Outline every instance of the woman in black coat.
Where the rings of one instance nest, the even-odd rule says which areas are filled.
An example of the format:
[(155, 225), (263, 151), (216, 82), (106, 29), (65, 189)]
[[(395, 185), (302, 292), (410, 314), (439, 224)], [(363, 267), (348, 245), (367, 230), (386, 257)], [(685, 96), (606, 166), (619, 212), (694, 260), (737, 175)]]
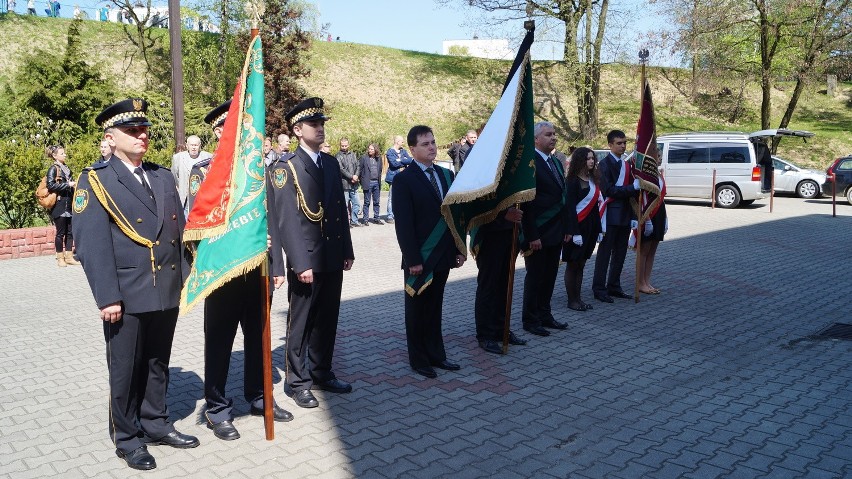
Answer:
[(80, 264), (74, 259), (72, 250), (73, 242), (71, 222), (72, 218), (71, 211), (72, 198), (76, 182), (72, 180), (71, 172), (66, 163), (66, 156), (65, 149), (61, 146), (50, 146), (47, 150), (47, 155), (53, 162), (47, 173), (47, 183), (48, 191), (57, 195), (57, 200), (50, 212), (50, 217), (56, 228), (55, 245), (56, 257), (58, 266), (63, 267)]
[(568, 300), (568, 308), (577, 311), (585, 311), (593, 307), (582, 301), (580, 293), (583, 279), (583, 272), (586, 261), (591, 257), (596, 241), (600, 241), (600, 237), (602, 229), (598, 203), (601, 196), (598, 184), (598, 172), (595, 154), (590, 148), (580, 147), (571, 154), (566, 181), (567, 190), (566, 219), (566, 233), (571, 236), (571, 240), (563, 245), (562, 258), (566, 263), (564, 279)]

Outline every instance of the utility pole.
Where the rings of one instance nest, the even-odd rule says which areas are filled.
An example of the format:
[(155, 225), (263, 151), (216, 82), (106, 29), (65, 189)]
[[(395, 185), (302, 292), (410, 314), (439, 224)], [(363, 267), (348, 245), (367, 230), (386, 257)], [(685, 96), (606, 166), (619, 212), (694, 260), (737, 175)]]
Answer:
[(185, 130), (184, 107), (183, 74), (182, 67), (182, 44), (181, 35), (182, 25), (180, 17), (180, 7), (179, 0), (168, 0), (169, 18), (169, 31), (171, 66), (171, 90), (175, 147), (176, 152), (185, 150)]

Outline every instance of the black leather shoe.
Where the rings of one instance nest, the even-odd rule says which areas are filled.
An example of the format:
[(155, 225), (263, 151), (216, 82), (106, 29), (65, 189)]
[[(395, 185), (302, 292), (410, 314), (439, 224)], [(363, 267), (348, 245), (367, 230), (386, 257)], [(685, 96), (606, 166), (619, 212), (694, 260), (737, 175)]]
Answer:
[(581, 303), (577, 302), (568, 302), (567, 307), (572, 310), (576, 311), (585, 312), (587, 309), (585, 305)]
[(350, 223), (350, 228), (360, 227), (360, 224), (356, 222), (352, 221)]
[(176, 429), (168, 434), (158, 439), (147, 438), (146, 443), (153, 445), (167, 445), (175, 448), (184, 449), (197, 447), (200, 443), (196, 437), (178, 432)]
[(214, 424), (207, 421), (207, 427), (212, 430), (215, 436), (220, 439), (227, 441), (239, 439), (241, 437), (231, 420), (227, 420)]
[(540, 326), (524, 326), (523, 329), (532, 334), (545, 337), (550, 335), (550, 332)]
[(304, 390), (293, 393), (291, 396), (295, 402), (299, 407), (306, 408), (313, 408), (318, 407), (318, 401), (310, 391), (311, 390)]
[(609, 303), (614, 303), (614, 300), (609, 295), (605, 294), (595, 294), (594, 297), (598, 300), (602, 302)]
[(388, 224), (392, 224), (394, 223), (394, 219), (392, 218), (388, 218), (383, 221)]
[[(288, 422), (293, 419), (293, 415), (289, 412), (276, 404), (273, 404), (273, 418), (275, 422)], [(250, 409), (250, 414), (253, 416), (264, 416), (264, 410), (261, 408), (256, 408), (252, 406)]]
[(368, 226), (370, 225), (369, 220), (365, 219), (364, 220), (360, 220), (362, 221), (360, 222), (362, 226)]
[(352, 390), (352, 386), (348, 383), (339, 379), (335, 378), (328, 381), (320, 383), (314, 383), (312, 387), (314, 389), (316, 389), (336, 393), (350, 393)]
[(592, 305), (591, 304), (580, 301), (580, 302), (585, 309), (586, 310), (592, 310), (594, 309)]
[(509, 344), (514, 345), (525, 345), (527, 344), (527, 340), (525, 340), (519, 337), (513, 332), (510, 331), (509, 336)]
[(428, 378), (436, 378), (437, 374), (433, 368), (429, 366), (423, 367), (417, 367), (412, 369), (417, 373)]
[(627, 299), (633, 299), (633, 296), (629, 294), (622, 291), (617, 291), (615, 292), (609, 292), (609, 296), (611, 297)]
[(459, 365), (445, 360), (434, 364), (431, 366), (441, 369), (451, 371), (456, 371), (461, 369)]
[(560, 330), (564, 330), (568, 328), (568, 324), (556, 321), (556, 320), (551, 318), (547, 320), (542, 321), (542, 326), (548, 328)]
[(492, 340), (484, 340), (479, 342), (479, 346), (487, 352), (497, 354), (502, 354), (502, 349), (500, 345), (496, 341)]
[(154, 458), (147, 450), (146, 446), (144, 445), (128, 453), (124, 453), (117, 449), (116, 453), (118, 457), (124, 459), (129, 467), (138, 470), (151, 470), (156, 468), (156, 463)]

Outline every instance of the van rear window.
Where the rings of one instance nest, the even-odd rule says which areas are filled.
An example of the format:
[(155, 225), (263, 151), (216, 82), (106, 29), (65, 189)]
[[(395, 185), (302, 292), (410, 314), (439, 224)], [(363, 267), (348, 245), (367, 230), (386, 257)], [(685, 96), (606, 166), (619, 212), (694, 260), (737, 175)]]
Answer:
[(709, 148), (701, 147), (694, 144), (684, 144), (672, 143), (669, 148), (668, 155), (668, 164), (708, 164)]
[(712, 147), (710, 153), (710, 163), (723, 163), (728, 164), (733, 163), (742, 164), (746, 164), (750, 163), (748, 146), (729, 146), (727, 147)]

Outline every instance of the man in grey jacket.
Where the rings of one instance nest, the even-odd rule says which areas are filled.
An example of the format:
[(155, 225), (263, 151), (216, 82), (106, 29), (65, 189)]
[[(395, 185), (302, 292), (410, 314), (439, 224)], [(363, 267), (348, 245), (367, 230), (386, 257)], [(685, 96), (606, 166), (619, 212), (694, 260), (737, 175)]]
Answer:
[(340, 147), (339, 151), (336, 155), (340, 168), (343, 189), (348, 198), (350, 210), (350, 227), (356, 227), (361, 225), (358, 222), (358, 215), (360, 211), (360, 203), (358, 197), (359, 178), (358, 175), (359, 165), (355, 153), (349, 150), (349, 139), (345, 137), (340, 140)]

